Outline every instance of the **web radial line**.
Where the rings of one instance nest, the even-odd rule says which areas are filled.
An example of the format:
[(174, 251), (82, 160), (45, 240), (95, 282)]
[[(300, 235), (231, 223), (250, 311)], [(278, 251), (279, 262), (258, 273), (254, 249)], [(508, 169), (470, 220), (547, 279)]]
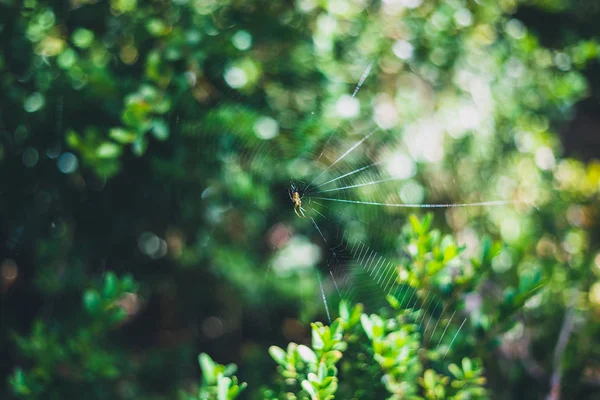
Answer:
[(373, 60), (367, 67), (363, 73), (357, 85), (354, 90), (353, 95), (352, 93), (352, 98), (354, 98), (360, 89), (370, 73), (374, 62)]
[(364, 245), (361, 241), (360, 246), (360, 251), (358, 252), (358, 256), (356, 257), (357, 263), (358, 264), (360, 265), (359, 259), (361, 258), (362, 253), (364, 249)]
[[(355, 242), (356, 245), (355, 248), (351, 254), (351, 257), (356, 257), (357, 254), (361, 254), (359, 253), (362, 252), (362, 249), (363, 243), (359, 241)], [(359, 251), (360, 248), (360, 252)]]
[(372, 254), (372, 252), (370, 248), (368, 246), (365, 253), (363, 253), (363, 257), (362, 258), (360, 262), (359, 260), (359, 265), (361, 266), (364, 271), (366, 263), (366, 262), (370, 257)]
[[(409, 298), (408, 302), (407, 300), (407, 305), (410, 304), (412, 299), (415, 294), (416, 292), (417, 294), (417, 289), (418, 287), (414, 289), (410, 297)], [(402, 305), (403, 303), (404, 302), (399, 303)], [(406, 292), (405, 295), (406, 297)], [(409, 306), (408, 308), (410, 308)], [(417, 297), (418, 299), (418, 296)]]
[(358, 294), (357, 294), (355, 290), (353, 290), (352, 293), (351, 303), (355, 303), (356, 302), (356, 298)]
[(359, 184), (351, 185), (343, 187), (328, 189), (318, 191), (316, 194), (329, 192), (333, 192), (337, 191), (346, 190), (354, 188), (368, 186), (389, 181), (398, 180), (402, 180), (406, 178), (398, 177), (389, 177), (391, 178), (386, 178), (384, 179), (367, 182)]
[(439, 323), (439, 322), (444, 314), (447, 307), (447, 303), (446, 306), (445, 304), (442, 311), (440, 314), (440, 318), (436, 319), (436, 324), (435, 324), (433, 329), (430, 335), (430, 341), (433, 337), (433, 334), (435, 334), (435, 332)]
[(456, 313), (456, 310), (455, 310), (452, 315), (443, 332), (441, 337), (440, 338), (436, 347), (439, 347), (447, 330), (451, 323)]
[[(420, 329), (425, 318), (429, 310), (429, 308), (431, 305), (432, 301), (430, 300), (429, 304), (426, 309), (424, 313), (418, 328), (420, 331)], [(428, 297), (429, 297), (429, 293), (426, 299), (423, 304), (423, 305), (425, 304)]]
[(370, 268), (374, 267), (374, 263), (377, 256), (378, 255), (376, 251), (373, 251), (373, 255), (372, 253), (373, 258), (370, 261), (367, 267), (367, 271), (371, 276), (372, 269)]
[[(367, 78), (371, 70), (374, 63), (374, 61), (372, 61), (367, 67), (363, 73), (357, 85), (356, 86), (352, 95), (352, 98), (354, 98), (360, 89)], [(325, 143), (325, 144), (322, 151), (317, 159), (317, 161), (319, 161), (323, 154), (324, 150), (327, 146), (332, 137), (335, 130), (330, 135)]]
[[(341, 240), (341, 244), (345, 243), (344, 242), (345, 236), (345, 232), (344, 232), (342, 237)], [(338, 224), (338, 229), (336, 233), (336, 237), (339, 237), (339, 226)], [(318, 202), (317, 204), (319, 204)]]
[[(387, 272), (387, 269), (384, 267), (387, 261), (386, 259), (383, 259), (383, 263), (378, 267), (378, 270), (373, 278), (373, 280), (377, 279), (376, 284), (382, 288), (380, 284), (381, 277)], [(378, 277), (379, 275), (379, 279)]]
[[(384, 293), (386, 291), (388, 286), (393, 280), (395, 269), (391, 263), (390, 264), (390, 270), (391, 274), (389, 274), (389, 276), (386, 281), (384, 289)], [(390, 290), (391, 292), (391, 287)]]
[[(333, 247), (332, 250), (335, 250), (343, 246), (341, 245), (343, 244), (338, 244), (338, 245)], [(344, 251), (344, 249), (343, 249), (339, 251)]]
[(379, 260), (377, 262), (373, 268), (373, 269), (370, 274), (372, 277), (372, 273), (376, 270), (375, 275), (373, 278), (374, 281), (375, 279), (375, 278), (379, 272), (378, 265), (382, 262), (380, 261), (384, 260), (382, 256), (380, 256)]
[(366, 258), (369, 253), (370, 249), (367, 245), (365, 245), (364, 250), (365, 250), (362, 254), (362, 256), (358, 263), (364, 270), (364, 263)]
[(352, 299), (356, 296), (356, 292), (354, 287), (353, 286), (349, 286), (346, 291), (345, 294), (346, 298), (348, 299), (352, 298)]
[[(315, 186), (313, 189), (314, 190), (320, 187), (325, 185), (336, 181), (342, 179), (346, 177), (362, 171), (382, 163), (380, 162), (376, 162), (366, 166), (362, 167), (330, 180)], [(309, 191), (307, 194), (310, 193)]]
[[(377, 267), (383, 258), (382, 256), (379, 256), (379, 261), (378, 259), (374, 266), (373, 264), (373, 268), (369, 274), (369, 275), (373, 276), (373, 272), (375, 272), (375, 276), (377, 276), (377, 272), (374, 271), (380, 271), (377, 268)], [(376, 255), (375, 257), (377, 257)], [(375, 280), (374, 278), (373, 280)]]
[(396, 292), (401, 286), (401, 285), (395, 285), (397, 286), (394, 290), (395, 284), (397, 283), (395, 278), (395, 274), (392, 274), (390, 277), (388, 282), (384, 291), (387, 290), (387, 285), (392, 285), (389, 287), (389, 291), (387, 293), (388, 295), (392, 294), (392, 290), (393, 292), (394, 297)]
[(361, 139), (353, 145), (337, 159), (330, 165), (312, 180), (308, 186), (307, 185), (306, 191), (308, 191), (308, 188), (324, 174), (335, 165), (358, 147), (365, 141), (375, 133), (378, 129), (376, 128), (367, 135)]
[(343, 287), (345, 287), (347, 282), (350, 278), (350, 274), (346, 273), (344, 278), (343, 279), (341, 283)]
[(344, 288), (342, 292), (342, 298), (348, 298), (351, 292), (351, 287), (347, 287), (346, 285), (347, 279), (345, 279), (342, 283), (342, 287)]
[(334, 276), (330, 268), (330, 275), (331, 277), (337, 292), (339, 297), (341, 297), (341, 294), (339, 288), (337, 284)]
[(381, 255), (373, 265), (369, 273), (370, 276), (372, 281), (373, 281), (374, 283), (375, 279), (373, 274), (374, 272), (376, 277), (379, 272), (379, 264), (380, 264), (383, 257)]
[[(326, 217), (320, 212), (314, 208), (311, 208), (312, 212), (313, 211), (322, 217), (326, 219), (329, 219)], [(337, 247), (340, 245), (336, 246)]]
[[(388, 276), (393, 269), (392, 265), (388, 262), (389, 267), (384, 269), (384, 273), (381, 274), (378, 280), (378, 284), (380, 284), (381, 279), (384, 278), (383, 283), (380, 285), (383, 287), (387, 281), (388, 277)], [(385, 289), (384, 287), (384, 291), (385, 293)]]
[(310, 217), (315, 227), (318, 231), (320, 235), (324, 241), (327, 245), (329, 248), (329, 245), (321, 230), (314, 219), (315, 218)]
[(465, 318), (458, 329), (448, 347), (443, 357), (443, 359), (446, 357), (452, 346), (454, 342), (460, 331), (465, 323), (467, 319), (468, 318)]
[(511, 201), (505, 200), (489, 201), (468, 203), (428, 204), (391, 203), (375, 202), (339, 199), (322, 197), (313, 197), (316, 199), (338, 202), (368, 205), (395, 207), (406, 208), (446, 208), (459, 207), (482, 206), (503, 206), (520, 203), (520, 201)]
[(435, 306), (430, 317), (427, 324), (426, 325), (423, 334), (424, 337), (426, 333), (429, 325), (433, 316), (433, 314), (437, 309), (439, 305), (440, 301), (440, 299), (439, 298)]
[[(415, 292), (417, 295), (413, 304), (409, 308), (412, 310), (414, 310), (419, 300), (419, 295), (418, 290), (420, 286), (420, 281), (415, 290)], [(428, 294), (429, 296), (429, 291)]]
[[(397, 298), (397, 293), (401, 291), (403, 286), (401, 285), (396, 285), (396, 286), (392, 294), (393, 296)], [(391, 291), (393, 289), (390, 289), (390, 293)], [(391, 287), (394, 288), (394, 286)]]
[(387, 260), (385, 259), (384, 259), (381, 265), (378, 267), (379, 271), (375, 275), (373, 278), (374, 281), (376, 281), (376, 285), (384, 292), (382, 283), (381, 278), (383, 278), (384, 274), (387, 274), (388, 270), (386, 267)]
[(371, 258), (375, 255), (375, 251), (371, 250), (369, 256), (365, 262), (364, 269), (368, 274), (370, 267), (374, 258)]
[(318, 271), (317, 272), (316, 270), (319, 283), (322, 299), (329, 322), (330, 326), (331, 324), (331, 317), (329, 311), (328, 305), (326, 299), (322, 283), (320, 275)]

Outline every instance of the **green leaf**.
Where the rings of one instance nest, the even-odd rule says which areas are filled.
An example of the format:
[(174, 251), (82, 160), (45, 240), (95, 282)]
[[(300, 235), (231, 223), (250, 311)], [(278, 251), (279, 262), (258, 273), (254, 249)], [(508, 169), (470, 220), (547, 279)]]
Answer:
[(304, 345), (299, 345), (297, 349), (298, 353), (300, 357), (305, 363), (310, 364), (316, 364), (317, 362), (317, 357), (315, 353), (308, 347)]
[(229, 363), (225, 368), (223, 374), (225, 376), (230, 376), (234, 375), (237, 370), (237, 365), (235, 364)]
[(93, 289), (85, 291), (84, 295), (83, 300), (86, 310), (92, 314), (97, 314), (101, 309), (102, 305), (102, 300), (99, 293)]
[(369, 339), (373, 339), (373, 325), (370, 319), (366, 314), (362, 314), (361, 317), (361, 323), (364, 331)]
[(443, 258), (445, 262), (448, 262), (455, 258), (458, 254), (456, 246), (453, 244), (448, 244), (444, 249), (443, 254)]
[(134, 142), (137, 137), (135, 133), (125, 129), (116, 127), (117, 128), (111, 128), (109, 132), (109, 136), (114, 140), (122, 144), (129, 144)]
[(423, 233), (428, 231), (430, 229), (432, 221), (433, 221), (433, 214), (431, 213), (427, 213), (423, 218), (421, 222), (421, 228)]
[(132, 149), (134, 155), (139, 156), (137, 157), (142, 156), (145, 152), (148, 146), (148, 142), (145, 138), (141, 137), (140, 137), (133, 142)]
[(94, 35), (93, 31), (86, 29), (82, 28), (78, 28), (73, 32), (72, 36), (72, 40), (74, 44), (78, 47), (83, 48), (88, 48), (92, 44), (94, 39)]
[(157, 18), (151, 18), (146, 24), (146, 28), (151, 35), (157, 37), (162, 36), (168, 33), (169, 31), (168, 26), (161, 20)]
[(387, 301), (393, 309), (397, 310), (400, 308), (400, 304), (398, 300), (394, 295), (388, 294), (386, 296)]
[(312, 347), (316, 350), (320, 350), (324, 348), (325, 343), (317, 325), (313, 323), (311, 323), (312, 331), (311, 330), (312, 338)]
[(98, 147), (96, 151), (96, 155), (100, 158), (115, 158), (119, 156), (122, 152), (122, 148), (116, 144), (109, 142), (104, 142)]
[(343, 354), (341, 351), (335, 350), (334, 350), (327, 352), (324, 356), (325, 362), (329, 365), (333, 365), (339, 361), (342, 358)]
[(276, 346), (270, 346), (268, 351), (271, 356), (274, 360), (274, 361), (280, 365), (285, 367), (287, 363), (286, 360), (287, 356), (286, 352), (282, 349)]
[(458, 379), (460, 379), (464, 378), (464, 376), (461, 370), (457, 365), (452, 363), (448, 367), (449, 371)]
[(115, 274), (111, 271), (106, 274), (104, 285), (103, 292), (103, 293), (106, 298), (112, 298), (116, 296), (118, 292), (118, 280)]
[(211, 385), (216, 383), (216, 378), (215, 374), (216, 366), (212, 359), (209, 355), (205, 353), (201, 353), (198, 358), (198, 361), (202, 371), (203, 377), (206, 382)]
[[(242, 382), (238, 387), (238, 388), (235, 394), (231, 396), (232, 399), (236, 397), (248, 387), (246, 386), (248, 386), (246, 382)], [(230, 393), (231, 395), (231, 390)]]
[(336, 319), (331, 325), (330, 328), (333, 338), (338, 339), (336, 340), (341, 340), (343, 333), (343, 327), (341, 323), (340, 319)]
[(409, 220), (412, 228), (415, 233), (420, 234), (422, 233), (422, 227), (420, 222), (416, 216), (411, 214), (409, 217)]
[(466, 357), (462, 359), (462, 363), (463, 371), (464, 371), (466, 375), (467, 373), (472, 371), (473, 370), (473, 366), (471, 360), (468, 358)]
[(30, 388), (28, 387), (26, 382), (25, 375), (21, 368), (16, 368), (15, 372), (9, 379), (9, 383), (13, 391), (17, 394), (25, 396), (29, 396), (32, 392)]
[(348, 322), (350, 318), (350, 312), (349, 305), (346, 300), (342, 300), (339, 304), (339, 309), (340, 317), (344, 322)]
[(425, 371), (423, 380), (426, 387), (431, 389), (435, 386), (436, 380), (435, 374), (433, 370), (429, 369)]
[(482, 263), (490, 262), (491, 258), (491, 254), (492, 242), (489, 237), (485, 236), (484, 237), (483, 241), (482, 239), (481, 250), (480, 249), (481, 254), (480, 255)]
[(223, 376), (224, 375), (219, 375), (217, 379), (217, 399), (220, 400), (228, 400), (228, 396), (229, 390), (230, 387), (232, 382), (231, 378)]
[(312, 399), (316, 398), (316, 393), (315, 389), (311, 383), (307, 380), (303, 380), (301, 383), (302, 388), (310, 395)]
[(318, 378), (320, 382), (328, 376), (327, 371), (327, 365), (323, 361), (319, 364), (318, 371)]
[(321, 387), (326, 390), (327, 390), (329, 386), (335, 385), (336, 381), (336, 377), (330, 376), (325, 378), (324, 378), (322, 382), (321, 383)]
[(80, 138), (79, 134), (72, 130), (68, 130), (66, 137), (66, 142), (68, 146), (74, 149), (78, 149), (82, 144), (81, 138)]
[(152, 124), (152, 128), (151, 132), (154, 137), (158, 140), (163, 141), (168, 139), (169, 138), (170, 130), (168, 124), (162, 119), (154, 119)]

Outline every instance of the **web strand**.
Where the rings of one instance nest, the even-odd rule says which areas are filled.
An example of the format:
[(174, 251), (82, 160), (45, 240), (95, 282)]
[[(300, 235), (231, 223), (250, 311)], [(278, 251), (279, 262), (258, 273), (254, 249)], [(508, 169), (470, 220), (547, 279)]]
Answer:
[(317, 194), (320, 193), (331, 192), (338, 191), (367, 186), (373, 185), (384, 182), (398, 180), (402, 180), (406, 178), (400, 177), (389, 177), (391, 178), (387, 178), (379, 180), (372, 181), (364, 183), (351, 185), (342, 187), (323, 190), (316, 192)]
[(467, 320), (467, 318), (465, 318), (462, 322), (454, 336), (446, 350), (446, 351), (443, 357), (444, 358), (446, 357), (452, 346), (459, 333)]
[(332, 322), (328, 306), (321, 278), (319, 273), (317, 270), (317, 275), (321, 293), (322, 300), (324, 304), (325, 309), (330, 326)]
[(315, 196), (311, 197), (315, 199), (336, 202), (345, 203), (391, 207), (408, 208), (451, 208), (455, 207), (498, 206), (504, 206), (522, 203), (521, 201), (501, 200), (466, 203), (449, 203), (429, 204), (425, 203), (421, 204), (417, 203), (393, 203), (377, 202), (341, 199)]
[[(372, 61), (367, 67), (363, 73), (358, 83), (355, 88), (353, 93), (351, 97), (355, 98), (371, 71), (373, 64), (374, 66), (374, 61)], [(317, 161), (319, 161), (328, 145), (335, 131), (335, 129), (329, 136), (323, 147), (323, 149), (319, 155), (317, 159)]]
[(305, 190), (308, 191), (309, 188), (323, 175), (338, 163), (351, 153), (363, 143), (375, 133), (379, 129), (375, 129), (367, 135), (358, 141), (353, 145), (337, 159), (330, 165), (325, 169), (311, 181)]

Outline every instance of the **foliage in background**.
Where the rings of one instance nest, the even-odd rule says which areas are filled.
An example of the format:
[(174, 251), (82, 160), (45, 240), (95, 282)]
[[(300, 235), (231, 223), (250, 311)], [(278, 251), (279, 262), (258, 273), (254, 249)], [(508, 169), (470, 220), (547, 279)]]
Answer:
[[(451, 360), (460, 360), (460, 354), (478, 354), (474, 349), (480, 346), (479, 353), (483, 353), (486, 342), (476, 338), (477, 327), (469, 327), (462, 332), (457, 324), (451, 327), (452, 317), (445, 315), (438, 309), (425, 306), (428, 298), (440, 296), (445, 307), (455, 308), (452, 297), (459, 298), (464, 289), (468, 293), (479, 285), (484, 274), (479, 269), (489, 268), (492, 255), (488, 246), (474, 262), (477, 271), (467, 276), (461, 272), (456, 280), (462, 286), (452, 291), (444, 290), (439, 285), (447, 272), (445, 267), (459, 260), (457, 250), (450, 237), (441, 238), (439, 231), (430, 231), (431, 215), (420, 221), (412, 216), (412, 226), (405, 231), (408, 246), (415, 248), (409, 263), (397, 271), (405, 290), (399, 292), (397, 296), (389, 295), (388, 300), (394, 311), (383, 311), (382, 315), (364, 313), (361, 304), (351, 307), (345, 300), (340, 303), (339, 318), (329, 327), (318, 323), (312, 324), (312, 348), (290, 342), (286, 350), (273, 345), (268, 351), (279, 366), (279, 389), (268, 392), (268, 399), (318, 399), (345, 398), (376, 399), (384, 398), (399, 399), (475, 399), (488, 398), (480, 362), (464, 356), (459, 366)], [(494, 306), (514, 307), (510, 300), (500, 299)], [(458, 341), (445, 341), (443, 346), (436, 345), (447, 334), (451, 339), (454, 335)], [(432, 320), (435, 326), (448, 327), (445, 329), (428, 329)], [(524, 287), (521, 296), (528, 297), (532, 292)], [(467, 270), (462, 264), (460, 270)], [(409, 292), (414, 294), (407, 298)]]
[[(556, 131), (595, 82), (581, 72), (593, 73), (600, 52), (595, 32), (567, 25), (536, 32), (522, 22), (530, 11), (593, 21), (598, 12), (593, 2), (535, 1), (387, 1), (383, 2), (302, 0), (295, 2), (83, 0), (0, 0), (0, 214), (1, 371), (0, 396), (79, 393), (77, 397), (162, 399), (193, 386), (198, 372), (194, 361), (199, 351), (242, 364), (240, 379), (256, 390), (268, 379), (272, 364), (265, 349), (272, 344), (306, 340), (307, 323), (321, 312), (314, 264), (286, 273), (264, 273), (284, 253), (270, 242), (274, 228), (282, 225), (300, 239), (315, 235), (296, 220), (285, 194), (290, 179), (302, 169), (301, 155), (318, 152), (333, 131), (345, 148), (370, 121), (384, 131), (374, 144), (407, 161), (411, 172), (397, 187), (404, 202), (459, 202), (504, 198), (522, 202), (521, 208), (453, 208), (435, 221), (446, 221), (459, 242), (488, 255), (453, 276), (434, 281), (437, 271), (418, 254), (430, 254), (427, 229), (403, 236), (386, 233), (385, 241), (417, 249), (399, 272), (409, 286), (421, 281), (469, 317), (466, 332), (457, 339), (457, 368), (470, 369), (458, 354), (479, 349), (490, 390), (500, 398), (534, 398), (558, 389), (566, 397), (595, 396), (599, 377), (600, 261), (597, 232), (600, 165), (565, 157)], [(379, 363), (383, 359), (369, 354), (372, 364), (329, 358), (324, 372), (305, 366), (291, 391), (330, 393), (334, 364), (349, 378), (339, 381), (339, 393), (352, 393), (344, 382), (355, 380), (360, 391), (380, 378), (393, 389), (403, 374), (410, 374), (409, 388), (434, 398), (460, 377), (440, 366), (431, 372), (410, 356), (411, 367), (402, 373)], [(393, 321), (393, 332), (365, 334), (364, 323), (343, 327), (344, 343), (357, 355), (394, 333), (412, 343), (421, 340), (411, 327), (394, 322), (412, 317), (400, 314), (363, 317), (364, 322)], [(373, 62), (372, 73), (358, 95), (362, 106), (355, 116), (338, 112), (340, 99), (347, 101), (366, 66)], [(204, 386), (209, 392), (238, 387), (229, 370), (211, 377), (204, 367)], [(396, 210), (385, 214), (388, 226), (401, 226), (407, 215)], [(352, 209), (366, 225), (382, 223), (375, 214)], [(144, 288), (139, 294), (130, 280), (114, 278), (130, 271)], [(482, 239), (485, 233), (508, 244), (499, 248)], [(312, 351), (321, 358), (323, 349), (312, 343)], [(104, 287), (91, 290), (102, 275)], [(335, 217), (344, 228), (350, 221)]]

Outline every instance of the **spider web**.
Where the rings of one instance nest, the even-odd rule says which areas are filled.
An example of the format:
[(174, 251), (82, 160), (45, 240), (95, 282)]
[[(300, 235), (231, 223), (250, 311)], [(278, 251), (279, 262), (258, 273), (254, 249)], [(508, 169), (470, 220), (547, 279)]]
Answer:
[[(418, 195), (413, 203), (405, 202), (412, 194), (402, 190), (408, 183), (413, 185), (410, 174), (398, 167), (394, 152), (403, 146), (393, 136), (377, 127), (365, 125), (364, 132), (347, 132), (337, 130), (330, 135), (321, 149), (313, 155), (299, 157), (303, 171), (295, 170), (290, 178), (299, 189), (306, 218), (296, 218), (292, 211), (293, 203), (289, 203), (290, 213), (297, 223), (312, 228), (314, 238), (324, 254), (317, 273), (318, 295), (329, 324), (335, 316), (333, 305), (343, 299), (353, 304), (362, 302), (367, 310), (376, 311), (389, 306), (387, 296), (396, 298), (401, 308), (411, 310), (424, 340), (431, 348), (440, 350), (445, 358), (468, 319), (462, 299), (452, 302), (443, 301), (438, 295), (422, 288), (399, 283), (397, 266), (402, 262), (410, 264), (410, 257), (388, 238), (398, 238), (406, 220), (407, 210), (433, 209), (510, 207), (523, 202), (514, 200), (482, 200), (465, 203), (421, 203)], [(272, 179), (287, 160), (279, 160), (271, 169), (257, 160), (272, 154), (281, 154), (286, 152), (261, 143), (250, 151), (248, 158), (261, 165), (258, 172)], [(351, 97), (355, 98), (373, 68), (371, 62), (362, 75)], [(273, 247), (274, 256), (268, 272), (277, 267), (276, 247)]]
[[(349, 88), (329, 110), (311, 112), (336, 114), (337, 125), (323, 136), (321, 127), (308, 116), (301, 124), (280, 132), (277, 140), (261, 131), (247, 110), (234, 107), (221, 107), (217, 114), (228, 114), (232, 122), (223, 127), (217, 115), (208, 115), (201, 126), (189, 127), (193, 136), (203, 135), (201, 155), (223, 161), (222, 181), (209, 184), (204, 201), (208, 202), (222, 182), (231, 187), (245, 187), (252, 195), (252, 208), (235, 191), (226, 194), (218, 203), (230, 203), (218, 211), (221, 221), (226, 212), (248, 215), (255, 213), (262, 215), (265, 253), (269, 254), (264, 283), (268, 285), (276, 279), (280, 285), (285, 279), (282, 272), (297, 269), (297, 258), (306, 258), (306, 254), (293, 253), (290, 248), (297, 247), (312, 255), (303, 266), (305, 274), (286, 274), (298, 280), (296, 287), (305, 287), (307, 282), (315, 283), (316, 291), (305, 291), (298, 299), (307, 302), (305, 294), (313, 294), (314, 302), (319, 303), (327, 322), (335, 318), (335, 304), (341, 299), (354, 303), (364, 303), (368, 312), (389, 306), (386, 296), (396, 297), (402, 308), (413, 310), (425, 342), (447, 355), (468, 318), (464, 298), (446, 301), (434, 293), (399, 282), (397, 266), (411, 259), (397, 243), (409, 212), (433, 211), (449, 219), (456, 217), (448, 210), (465, 210), (471, 221), (497, 209), (494, 218), (499, 219), (508, 209), (513, 213), (532, 207), (530, 202), (510, 191), (461, 193), (457, 183), (459, 166), (454, 170), (444, 170), (441, 161), (445, 156), (443, 148), (448, 135), (430, 115), (419, 121), (412, 121), (402, 128), (391, 130), (386, 121), (387, 115), (361, 112), (369, 107), (360, 102), (361, 90), (378, 71), (379, 60), (357, 59), (355, 71), (354, 89)], [(298, 187), (307, 218), (297, 218), (287, 192), (292, 181)], [(271, 191), (263, 192), (259, 184), (251, 191), (253, 182), (266, 182)], [(270, 212), (287, 207), (288, 215)], [(315, 137), (326, 137), (318, 145), (314, 144)], [(294, 239), (305, 239), (302, 248)], [(425, 181), (432, 176), (438, 176), (436, 181)], [(446, 266), (447, 273), (457, 266)], [(352, 116), (353, 107), (361, 110)], [(245, 102), (243, 94), (234, 94)], [(214, 234), (210, 232), (206, 234), (208, 241)], [(296, 289), (288, 282), (285, 288)], [(449, 127), (449, 131), (463, 128)], [(458, 198), (464, 202), (452, 202)], [(348, 82), (337, 83), (349, 86)]]

